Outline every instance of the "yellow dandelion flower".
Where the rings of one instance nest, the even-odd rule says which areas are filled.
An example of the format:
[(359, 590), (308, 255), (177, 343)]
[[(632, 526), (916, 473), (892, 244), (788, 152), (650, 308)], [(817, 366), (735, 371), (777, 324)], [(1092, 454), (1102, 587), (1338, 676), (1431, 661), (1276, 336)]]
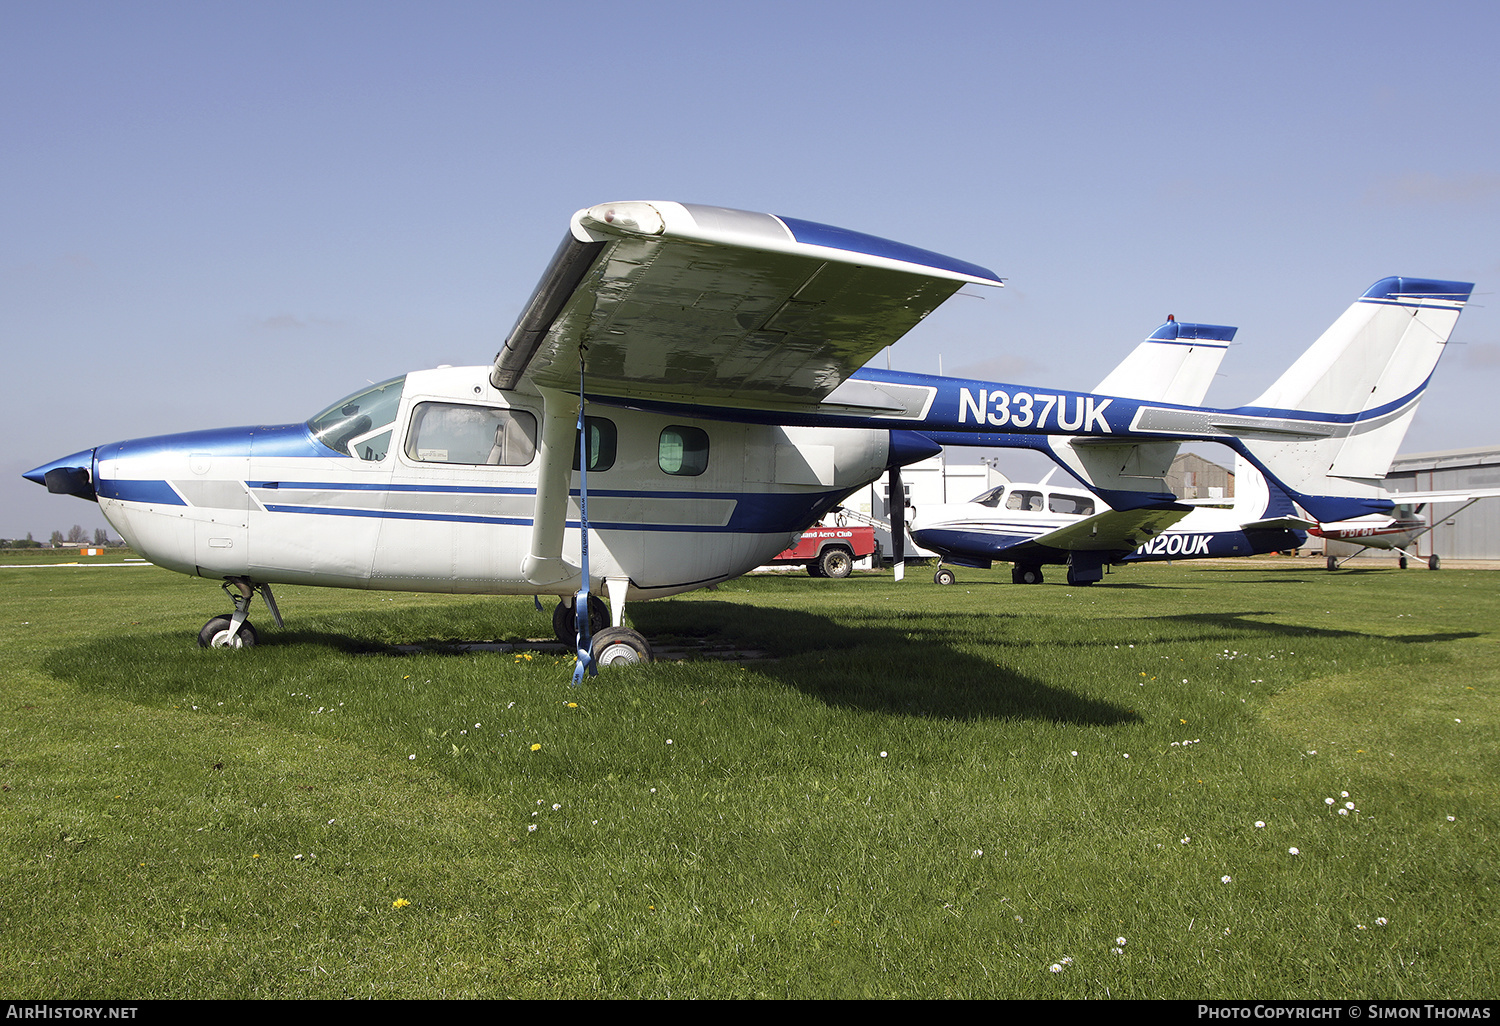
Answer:
[(534, 743), (530, 748), (531, 751), (539, 751), (543, 746), (539, 743)]
[(399, 898), (392, 902), (392, 907), (397, 909), (407, 907), (411, 904), (406, 898)]

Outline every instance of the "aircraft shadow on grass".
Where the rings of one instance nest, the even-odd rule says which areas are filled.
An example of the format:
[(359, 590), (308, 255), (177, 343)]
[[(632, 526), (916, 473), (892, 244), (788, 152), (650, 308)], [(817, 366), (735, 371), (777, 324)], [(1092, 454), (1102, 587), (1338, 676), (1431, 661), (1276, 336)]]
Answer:
[[(1390, 637), (1353, 630), (1286, 625), (1258, 618), (1275, 616), (1273, 611), (1196, 613), (1118, 620), (1118, 637), (1036, 638), (1025, 614), (981, 612), (950, 615), (938, 622), (905, 620), (889, 610), (831, 618), (811, 612), (712, 600), (638, 603), (632, 616), (641, 628), (659, 635), (668, 660), (737, 662), (831, 706), (916, 717), (962, 720), (1038, 720), (1103, 727), (1142, 721), (1140, 715), (1123, 702), (1094, 697), (1004, 665), (1004, 650), (1094, 648), (1109, 645), (1219, 642), (1243, 645), (1248, 634), (1288, 641), (1304, 638), (1349, 638), (1404, 642), (1440, 642), (1480, 636), (1477, 631)], [(351, 655), (464, 655), (483, 659), (486, 650), (562, 652), (558, 644), (518, 641), (505, 643), (447, 638), (396, 645), (370, 639), (368, 616), (347, 634), (332, 630), (284, 630), (263, 634), (262, 647), (281, 651), (327, 649)], [(99, 664), (100, 653), (68, 651), (50, 668), (59, 676), (85, 683), (69, 666)], [(103, 644), (111, 664), (152, 659), (158, 649), (147, 646), (134, 656), (116, 640)], [(216, 660), (256, 657), (254, 649), (229, 653), (204, 651), (202, 657)], [(971, 653), (976, 644), (999, 648), (1001, 662)], [(611, 670), (582, 686), (610, 687)], [(1177, 638), (1153, 640), (1153, 623)], [(1200, 629), (1187, 638), (1179, 636), (1189, 624)]]
[(1233, 613), (1199, 613), (1147, 618), (1140, 622), (1154, 621), (1177, 624), (1199, 624), (1227, 634), (1271, 634), (1288, 640), (1300, 638), (1337, 638), (1408, 643), (1435, 643), (1478, 638), (1484, 634), (1476, 631), (1412, 635), (1383, 635), (1357, 630), (1281, 624), (1253, 618), (1276, 616), (1274, 611), (1264, 610)]

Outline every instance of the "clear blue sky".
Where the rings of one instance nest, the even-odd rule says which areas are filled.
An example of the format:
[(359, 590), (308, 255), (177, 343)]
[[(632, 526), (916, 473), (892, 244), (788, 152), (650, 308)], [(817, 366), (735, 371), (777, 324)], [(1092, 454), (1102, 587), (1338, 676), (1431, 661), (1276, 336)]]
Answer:
[(617, 199), (674, 199), (770, 211), (878, 234), (983, 264), (1009, 279), (1008, 289), (950, 301), (893, 352), (894, 367), (972, 372), (1028, 384), (1086, 389), (1165, 316), (1241, 326), (1209, 401), (1231, 406), (1251, 399), (1368, 285), (1389, 274), (1463, 279), (1479, 283), (1404, 451), (1499, 444), (1500, 330), (1493, 295), (1500, 278), (1500, 6), (1492, 3), (1083, 3), (803, 2), (633, 3), (175, 3), (0, 0), (0, 340), (5, 356), (0, 537), (105, 525), (95, 506), (40, 490), (19, 473), (53, 458), (112, 440), (206, 427), (298, 421), (363, 383), (425, 366), (489, 362), (577, 207)]

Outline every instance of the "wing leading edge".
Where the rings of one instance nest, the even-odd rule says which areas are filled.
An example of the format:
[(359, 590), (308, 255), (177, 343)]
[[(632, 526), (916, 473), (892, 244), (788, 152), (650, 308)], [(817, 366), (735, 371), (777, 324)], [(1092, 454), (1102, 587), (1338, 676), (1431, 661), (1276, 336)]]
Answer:
[(786, 411), (812, 408), (883, 348), (897, 340), (966, 283), (1001, 285), (1002, 281), (986, 268), (880, 238), (795, 219), (708, 206), (662, 202), (600, 204), (574, 214), (569, 232), (495, 360), (492, 382), (501, 389), (537, 387), (577, 390), (579, 347), (585, 349), (589, 392), (601, 396)]
[(1032, 544), (1069, 552), (1130, 552), (1185, 517), (1192, 508), (1180, 505), (1175, 507), (1123, 510), (1106, 510), (1075, 523), (1044, 534), (1034, 539)]

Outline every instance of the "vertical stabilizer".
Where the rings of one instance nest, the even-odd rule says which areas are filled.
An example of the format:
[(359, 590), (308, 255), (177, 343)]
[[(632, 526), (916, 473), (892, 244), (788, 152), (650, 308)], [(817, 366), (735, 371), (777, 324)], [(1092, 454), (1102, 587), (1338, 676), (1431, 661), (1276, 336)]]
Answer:
[[(1391, 277), (1372, 285), (1257, 401), (1234, 412), (1267, 419), (1265, 430), (1246, 423), (1238, 427), (1239, 448), (1286, 486), (1300, 504), (1325, 521), (1368, 511), (1363, 504), (1384, 502), (1381, 482), (1406, 432), (1461, 311), (1472, 291), (1472, 284), (1439, 280)], [(1298, 424), (1314, 429), (1296, 438)]]
[[(1200, 405), (1237, 330), (1229, 326), (1187, 323), (1170, 319), (1144, 340), (1093, 389), (1096, 394), (1188, 406)], [(1169, 491), (1164, 480), (1181, 444), (1175, 441), (1131, 441), (1073, 436), (1045, 436), (1045, 450), (1058, 462), (1120, 509), (1136, 504), (1126, 498), (1132, 493), (1141, 494), (1142, 500), (1157, 501)]]

